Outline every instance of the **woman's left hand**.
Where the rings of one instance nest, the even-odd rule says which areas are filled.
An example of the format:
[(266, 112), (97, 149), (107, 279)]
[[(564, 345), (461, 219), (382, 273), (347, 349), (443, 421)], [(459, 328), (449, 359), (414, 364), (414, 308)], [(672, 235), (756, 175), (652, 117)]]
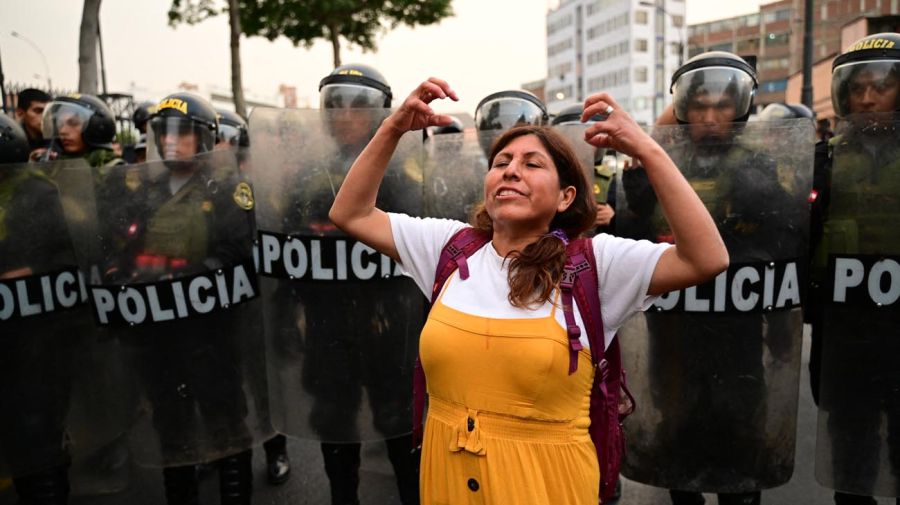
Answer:
[(584, 135), (586, 142), (597, 147), (610, 148), (632, 157), (640, 159), (647, 150), (653, 147), (658, 147), (652, 139), (614, 99), (606, 91), (589, 96), (585, 102), (581, 120), (586, 121), (595, 115), (605, 116), (606, 119), (594, 123), (587, 128)]

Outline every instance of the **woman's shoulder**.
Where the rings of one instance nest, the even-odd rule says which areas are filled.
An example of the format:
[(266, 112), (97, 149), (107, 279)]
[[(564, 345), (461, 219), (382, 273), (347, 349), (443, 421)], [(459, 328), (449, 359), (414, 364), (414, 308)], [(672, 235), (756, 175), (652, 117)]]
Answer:
[(388, 213), (394, 230), (408, 236), (411, 235), (439, 237), (446, 237), (445, 241), (461, 230), (470, 227), (465, 223), (449, 219), (439, 218), (410, 216), (402, 213)]

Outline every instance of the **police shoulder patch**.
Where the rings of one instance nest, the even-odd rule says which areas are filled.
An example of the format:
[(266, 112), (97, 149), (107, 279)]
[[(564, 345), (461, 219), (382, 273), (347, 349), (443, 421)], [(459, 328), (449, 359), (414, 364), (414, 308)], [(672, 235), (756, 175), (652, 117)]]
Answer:
[(254, 199), (251, 187), (245, 182), (239, 182), (236, 187), (233, 196), (235, 203), (241, 208), (245, 210), (252, 210), (254, 206)]

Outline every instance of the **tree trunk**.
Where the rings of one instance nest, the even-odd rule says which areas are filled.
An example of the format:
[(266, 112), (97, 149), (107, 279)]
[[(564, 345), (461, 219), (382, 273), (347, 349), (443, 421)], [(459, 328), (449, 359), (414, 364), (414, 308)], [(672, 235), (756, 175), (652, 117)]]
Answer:
[(240, 21), (239, 0), (229, 0), (230, 43), (231, 65), (231, 80), (233, 99), (236, 113), (242, 117), (247, 118), (245, 101), (242, 86), (242, 77), (240, 49), (240, 42), (241, 30)]
[(82, 93), (96, 95), (98, 86), (97, 57), (97, 39), (101, 0), (84, 0), (83, 13), (80, 27), (79, 48), (79, 78), (78, 91)]
[(331, 41), (333, 50), (333, 58), (334, 68), (340, 67), (341, 63), (339, 34), (339, 32), (334, 26), (330, 26), (328, 32), (329, 30), (329, 37)]

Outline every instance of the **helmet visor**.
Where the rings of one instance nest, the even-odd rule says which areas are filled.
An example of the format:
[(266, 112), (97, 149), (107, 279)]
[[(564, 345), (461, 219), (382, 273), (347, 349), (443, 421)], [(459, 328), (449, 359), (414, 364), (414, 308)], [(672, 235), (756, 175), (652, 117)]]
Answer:
[(900, 98), (900, 62), (893, 60), (876, 60), (872, 61), (849, 63), (835, 68), (832, 77), (832, 99), (836, 115), (840, 117), (855, 113), (866, 113), (891, 112), (897, 110)]
[(749, 111), (754, 93), (755, 84), (753, 78), (743, 70), (730, 67), (705, 67), (683, 73), (673, 85), (673, 102), (675, 115), (680, 121), (688, 123), (722, 123), (731, 122), (746, 115)]
[(333, 84), (324, 86), (320, 93), (320, 107), (324, 109), (363, 108), (384, 108), (388, 98), (383, 92), (373, 88), (365, 86), (353, 84)]
[(215, 143), (215, 133), (208, 128), (187, 118), (181, 117), (173, 117), (157, 116), (151, 120), (149, 124), (158, 153), (162, 160), (183, 160), (188, 159), (200, 153), (211, 151)]
[(68, 102), (53, 102), (45, 109), (42, 119), (42, 132), (45, 139), (58, 139), (64, 143), (76, 139), (80, 142), (83, 133), (87, 127), (93, 111), (81, 105)]
[(478, 131), (497, 130), (504, 130), (521, 125), (542, 125), (545, 121), (545, 113), (539, 106), (525, 99), (514, 97), (500, 97), (483, 103), (475, 113), (475, 123)]
[(220, 123), (219, 125), (218, 132), (217, 143), (225, 143), (231, 146), (238, 147), (241, 135), (241, 130), (237, 127)]

